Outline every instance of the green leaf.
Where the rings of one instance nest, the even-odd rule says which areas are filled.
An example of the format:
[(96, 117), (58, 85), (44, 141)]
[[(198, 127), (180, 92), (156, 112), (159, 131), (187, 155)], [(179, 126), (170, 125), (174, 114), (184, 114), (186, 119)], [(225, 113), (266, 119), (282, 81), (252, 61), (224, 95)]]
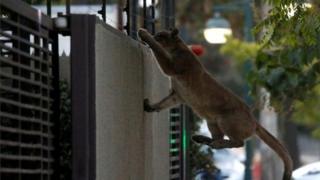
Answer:
[(316, 73), (320, 74), (320, 61), (319, 61), (315, 63), (312, 68), (313, 68)]
[(320, 127), (312, 131), (312, 136), (318, 139), (320, 139)]
[(289, 76), (288, 77), (290, 85), (294, 88), (297, 87), (298, 83), (299, 83), (299, 79), (297, 74), (293, 74), (291, 73), (287, 75)]
[(281, 77), (282, 77), (283, 73), (284, 75), (285, 69), (282, 67), (278, 67), (274, 69), (271, 69), (271, 71), (268, 77), (268, 78), (267, 82), (271, 85), (277, 85), (277, 82), (279, 82)]

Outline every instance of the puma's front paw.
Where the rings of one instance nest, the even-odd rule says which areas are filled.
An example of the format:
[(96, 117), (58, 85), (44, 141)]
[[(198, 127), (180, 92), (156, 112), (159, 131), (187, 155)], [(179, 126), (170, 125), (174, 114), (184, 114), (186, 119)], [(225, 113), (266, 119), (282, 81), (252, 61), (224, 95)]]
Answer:
[(146, 29), (142, 28), (141, 27), (138, 31), (138, 35), (141, 36), (142, 36), (147, 33), (148, 33)]
[(192, 138), (193, 141), (200, 144), (204, 144), (208, 145), (212, 143), (214, 141), (210, 138), (202, 135), (193, 135)]
[(156, 109), (150, 106), (149, 101), (148, 99), (144, 99), (144, 111), (148, 112), (152, 112), (156, 111)]
[(140, 28), (138, 32), (139, 37), (143, 40), (144, 40), (149, 36), (151, 35), (149, 33), (146, 29)]

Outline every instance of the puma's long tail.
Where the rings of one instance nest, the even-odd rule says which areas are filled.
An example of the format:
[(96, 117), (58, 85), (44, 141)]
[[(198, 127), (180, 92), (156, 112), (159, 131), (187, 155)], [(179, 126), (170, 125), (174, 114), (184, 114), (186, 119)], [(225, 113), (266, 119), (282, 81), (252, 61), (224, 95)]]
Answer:
[(278, 154), (283, 161), (284, 163), (284, 172), (282, 180), (291, 180), (291, 176), (293, 167), (293, 163), (288, 151), (278, 140), (265, 129), (261, 126), (262, 125), (257, 124), (256, 134), (271, 148)]

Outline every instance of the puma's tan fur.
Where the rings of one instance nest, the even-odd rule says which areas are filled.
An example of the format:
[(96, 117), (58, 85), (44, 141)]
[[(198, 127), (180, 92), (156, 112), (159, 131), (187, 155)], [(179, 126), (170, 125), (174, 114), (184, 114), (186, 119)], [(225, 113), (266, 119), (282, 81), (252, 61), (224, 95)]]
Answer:
[[(153, 104), (149, 104), (148, 100), (145, 100), (145, 111), (151, 112), (160, 110), (180, 104), (185, 104), (191, 107), (197, 115), (207, 120), (209, 129), (212, 134), (212, 139), (204, 136), (198, 135), (193, 136), (193, 140), (199, 143), (203, 143), (217, 149), (222, 148), (230, 148), (243, 146), (245, 140), (254, 134), (256, 134), (278, 154), (284, 162), (285, 170), (282, 180), (290, 180), (292, 171), (292, 160), (286, 148), (274, 137), (258, 124), (251, 112), (249, 107), (245, 104), (243, 100), (237, 96), (218, 82), (206, 71), (197, 58), (189, 49), (185, 43), (178, 37), (178, 30), (164, 31), (157, 33), (154, 37), (145, 30), (140, 28), (139, 33), (141, 40), (148, 44), (153, 51), (160, 67), (164, 73), (170, 77), (172, 86), (170, 94), (158, 103)], [(229, 140), (223, 139), (224, 135), (228, 136)]]

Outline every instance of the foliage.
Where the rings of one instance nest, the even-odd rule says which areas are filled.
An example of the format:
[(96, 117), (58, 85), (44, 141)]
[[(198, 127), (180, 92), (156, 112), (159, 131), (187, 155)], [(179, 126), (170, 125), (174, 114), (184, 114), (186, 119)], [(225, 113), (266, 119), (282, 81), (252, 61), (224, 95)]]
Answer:
[[(318, 82), (317, 76), (319, 72), (319, 63), (318, 58), (320, 54), (318, 50), (319, 46), (318, 39), (319, 39), (320, 17), (314, 9), (307, 9), (303, 7), (303, 1), (296, 1), (290, 0), (286, 1), (268, 0), (274, 7), (271, 10), (269, 16), (256, 27), (256, 31), (264, 29), (264, 33), (261, 41), (263, 45), (263, 47), (258, 53), (256, 61), (256, 71), (251, 73), (250, 79), (252, 83), (266, 87), (271, 93), (274, 101), (282, 101), (289, 98), (302, 100), (310, 94), (305, 89), (312, 89)], [(293, 8), (295, 12), (291, 18), (289, 14)]]
[(317, 138), (320, 139), (320, 123), (319, 125), (320, 117), (319, 111), (320, 107), (320, 85), (318, 85), (311, 91), (312, 95), (311, 98), (308, 98), (303, 101), (297, 101), (294, 105), (295, 110), (296, 110), (293, 115), (293, 119), (295, 122), (304, 126), (311, 130), (312, 130), (312, 135)]
[(320, 17), (316, 5), (311, 8), (306, 8), (305, 3), (307, 2), (304, 0), (287, 0), (283, 1), (277, 0), (265, 0), (273, 5), (273, 7), (270, 11), (268, 17), (256, 26), (255, 32), (263, 31), (263, 36), (262, 40), (265, 44), (270, 47), (274, 47), (283, 48), (287, 46), (296, 48), (305, 45), (309, 46), (316, 45), (318, 39), (318, 35), (320, 24)]
[[(202, 170), (200, 169), (205, 170), (208, 172), (213, 172), (217, 169), (214, 165), (213, 158), (213, 152), (210, 148), (205, 152), (201, 151), (201, 149), (202, 145), (199, 145), (192, 141), (189, 143), (191, 144), (190, 153), (191, 156), (190, 165), (192, 172), (192, 176), (195, 177), (197, 171)], [(194, 134), (199, 131), (199, 124), (202, 120), (198, 117), (195, 115), (194, 115), (191, 122), (191, 134)]]
[[(271, 94), (271, 101), (273, 106), (275, 106), (277, 111), (281, 113), (287, 113), (292, 110), (293, 118), (296, 122), (310, 127), (314, 127), (319, 124), (320, 118), (317, 111), (319, 106), (320, 90), (319, 91), (320, 57), (320, 38), (319, 34), (320, 28), (320, 16), (316, 7), (310, 8), (305, 8), (302, 0), (288, 0), (284, 1), (276, 0), (265, 0), (273, 6), (269, 13), (268, 17), (255, 27), (255, 32), (261, 34), (260, 45), (256, 45), (252, 49), (247, 43), (229, 38), (226, 44), (221, 48), (221, 52), (225, 53), (242, 62), (246, 58), (250, 58), (255, 59), (255, 67), (249, 74), (247, 78), (251, 86), (252, 95), (255, 95), (256, 86), (265, 87)], [(320, 129), (314, 128), (313, 134), (320, 136)], [(245, 49), (251, 48), (252, 52)], [(248, 55), (242, 55), (245, 51)], [(295, 13), (291, 10), (294, 9)]]
[(235, 64), (239, 66), (242, 64), (246, 61), (249, 60), (253, 60), (256, 58), (258, 50), (260, 49), (260, 47), (257, 43), (251, 42), (245, 42), (230, 36), (228, 38), (227, 36), (227, 41), (220, 49), (220, 53), (227, 55), (231, 57), (236, 60)]
[[(257, 70), (251, 73), (250, 80), (252, 84), (261, 85), (267, 88), (272, 95), (274, 101), (282, 102), (286, 99), (302, 100), (311, 94), (306, 90), (311, 90), (319, 81), (319, 59), (320, 53), (318, 49), (320, 48), (319, 40), (320, 16), (316, 13), (315, 9), (309, 9), (303, 8), (302, 1), (286, 0), (288, 1), (267, 0), (275, 6), (271, 9), (270, 14), (265, 20), (256, 27), (256, 31), (258, 30), (262, 31), (263, 27), (264, 33), (261, 42), (263, 46), (257, 55), (256, 62)], [(291, 18), (288, 14), (293, 7), (296, 11)]]
[(278, 52), (270, 53), (259, 53), (256, 60), (256, 65), (257, 69), (251, 72), (249, 78), (250, 84), (259, 85), (267, 88), (272, 95), (272, 101), (277, 104), (277, 103), (281, 103), (285, 100), (290, 99), (299, 100), (303, 100), (311, 95), (309, 90), (311, 90), (319, 81), (318, 75), (319, 75), (318, 69), (319, 63), (317, 59), (312, 60), (310, 63), (306, 64), (302, 63), (301, 53), (308, 53), (306, 52), (302, 52), (298, 50), (294, 51), (295, 50), (279, 50)]
[(320, 139), (320, 128), (319, 127), (317, 128), (312, 131), (313, 138), (314, 137), (318, 139)]
[(213, 152), (210, 148), (206, 149), (206, 152), (201, 151), (201, 146), (194, 143), (193, 143), (191, 148), (192, 156), (191, 166), (192, 168), (192, 176), (195, 177), (196, 173), (200, 170), (204, 170), (211, 173), (214, 173), (215, 169), (216, 171), (217, 169), (214, 165), (213, 161), (212, 160), (213, 156)]
[(71, 128), (72, 130), (71, 123), (71, 98), (70, 89), (67, 82), (61, 80), (60, 85), (60, 135), (59, 140), (60, 144), (59, 144), (61, 152), (60, 160), (61, 174), (60, 179), (63, 180), (67, 180), (71, 179), (72, 157), (71, 150), (72, 152), (71, 143)]

